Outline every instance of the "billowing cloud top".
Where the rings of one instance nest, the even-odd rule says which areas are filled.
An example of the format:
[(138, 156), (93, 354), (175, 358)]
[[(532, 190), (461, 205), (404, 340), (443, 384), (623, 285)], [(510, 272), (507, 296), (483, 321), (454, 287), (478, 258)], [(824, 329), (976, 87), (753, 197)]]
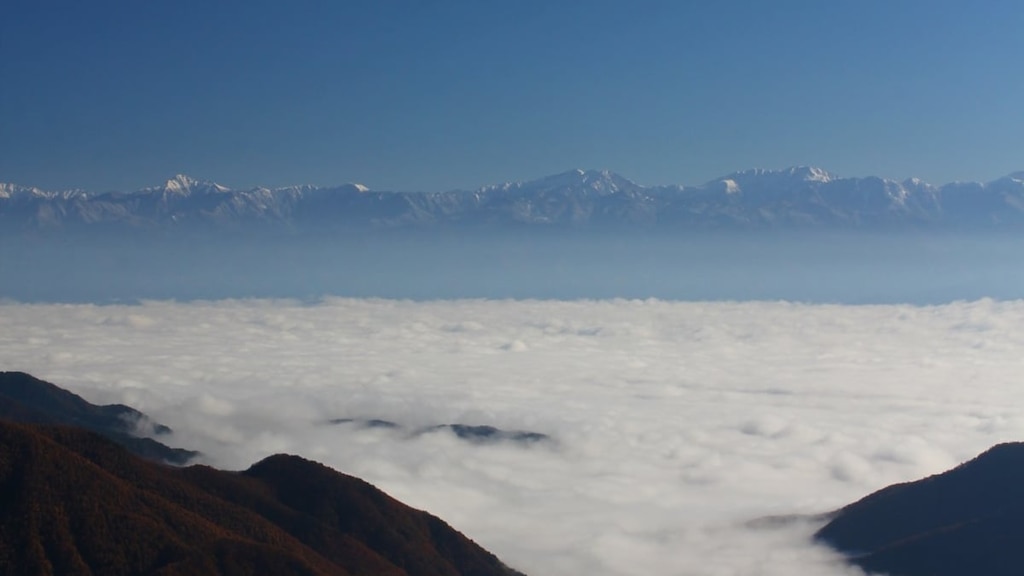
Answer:
[[(809, 305), (781, 303), (689, 303), (654, 301), (410, 301), (330, 299), (310, 305), (287, 301), (152, 302), (126, 306), (0, 304), (0, 367), (34, 373), (97, 402), (126, 402), (175, 428), (174, 443), (202, 450), (215, 465), (237, 469), (273, 452), (296, 452), (369, 480), (397, 497), (441, 516), (516, 567), (532, 574), (857, 574), (806, 539), (816, 526), (800, 522), (769, 528), (748, 521), (768, 515), (826, 512), (885, 485), (941, 471), (995, 443), (1024, 437), (1021, 386), (1024, 303), (985, 300), (932, 307)], [(412, 435), (407, 431), (453, 422), (548, 434), (551, 442), (464, 442), (448, 431)], [(401, 426), (331, 425), (331, 419), (383, 419)]]

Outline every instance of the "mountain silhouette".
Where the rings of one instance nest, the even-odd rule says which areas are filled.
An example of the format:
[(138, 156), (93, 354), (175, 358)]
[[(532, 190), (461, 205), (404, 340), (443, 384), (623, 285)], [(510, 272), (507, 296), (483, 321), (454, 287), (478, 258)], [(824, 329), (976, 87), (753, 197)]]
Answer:
[(146, 415), (130, 407), (118, 404), (101, 406), (95, 405), (66, 390), (22, 372), (0, 372), (0, 419), (16, 422), (43, 424), (61, 424), (81, 427), (98, 433), (124, 446), (131, 451), (145, 458), (181, 465), (186, 463), (196, 456), (199, 452), (169, 447), (151, 438), (141, 437), (136, 432), (147, 427), (155, 435), (169, 434), (172, 429), (157, 423), (152, 423)]
[(529, 445), (553, 440), (550, 436), (542, 433), (524, 430), (504, 430), (488, 425), (472, 425), (457, 423), (432, 425), (416, 428), (410, 430), (398, 423), (387, 420), (372, 418), (335, 418), (328, 421), (330, 425), (351, 424), (361, 428), (370, 428), (400, 430), (404, 430), (412, 436), (417, 436), (442, 431), (450, 432), (458, 439), (476, 444), (491, 444), (501, 442), (511, 442), (523, 445)]
[(241, 472), (220, 471), (206, 466), (179, 468), (142, 459), (97, 433), (72, 427), (0, 423), (0, 575), (66, 574), (325, 575), (513, 575), (517, 573), (438, 518), (406, 506), (363, 481), (296, 456), (274, 455)]
[(830, 522), (817, 533), (816, 538), (846, 554), (852, 563), (871, 573), (884, 573), (893, 576), (1015, 576), (1021, 573), (1020, 551), (1024, 546), (1024, 442), (996, 445), (976, 458), (949, 471), (914, 482), (890, 486), (836, 512)]

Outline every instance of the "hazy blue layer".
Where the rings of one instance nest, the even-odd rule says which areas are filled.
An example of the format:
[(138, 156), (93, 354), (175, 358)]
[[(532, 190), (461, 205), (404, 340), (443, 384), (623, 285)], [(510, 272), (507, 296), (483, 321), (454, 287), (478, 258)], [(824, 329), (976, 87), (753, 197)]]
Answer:
[(768, 236), (642, 237), (630, 235), (553, 237), (527, 234), (483, 237), (416, 235), (335, 239), (254, 240), (245, 242), (159, 241), (0, 241), (0, 298), (28, 301), (106, 302), (145, 299), (206, 299), (256, 297), (316, 298), (327, 295), (421, 299), (482, 298), (652, 298), (686, 300), (788, 300), (814, 302), (927, 304), (981, 298), (1014, 299), (1024, 297), (1024, 272), (1020, 267), (1023, 239), (985, 236), (815, 235)]

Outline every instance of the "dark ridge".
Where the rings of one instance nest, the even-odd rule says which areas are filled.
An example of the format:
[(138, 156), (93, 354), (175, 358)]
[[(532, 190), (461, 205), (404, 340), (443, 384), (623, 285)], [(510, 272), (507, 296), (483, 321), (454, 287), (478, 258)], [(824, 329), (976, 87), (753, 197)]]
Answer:
[(828, 514), (785, 514), (781, 515), (773, 515), (760, 517), (752, 519), (744, 523), (745, 527), (755, 530), (771, 530), (798, 524), (813, 523), (819, 524), (830, 519), (832, 516)]
[(365, 482), (295, 456), (271, 456), (242, 473), (220, 471), (204, 466), (179, 468), (145, 460), (100, 435), (80, 428), (0, 422), (0, 576), (45, 574), (164, 575), (367, 575), (482, 576), (519, 574), (437, 518), (404, 505)]
[(390, 428), (388, 429), (400, 428), (400, 426), (394, 422), (378, 419), (364, 419), (342, 418), (330, 419), (329, 424), (343, 424), (352, 423), (364, 428)]
[[(170, 447), (150, 438), (139, 437), (135, 432), (139, 424), (150, 422), (146, 415), (130, 407), (118, 404), (101, 406), (92, 404), (71, 392), (22, 372), (0, 372), (0, 419), (16, 422), (40, 424), (56, 424), (80, 427), (96, 432), (124, 446), (133, 452), (145, 458), (180, 465), (184, 465), (197, 456), (198, 452)], [(171, 428), (157, 423), (152, 423), (153, 434), (162, 435), (171, 433)]]
[(900, 576), (964, 576), (978, 574), (989, 576), (1008, 576), (1021, 574), (1020, 551), (1024, 545), (1024, 443), (999, 444), (974, 459), (947, 472), (914, 482), (890, 486), (836, 512), (834, 518), (815, 535), (817, 539), (848, 555), (851, 562), (868, 571)]
[(495, 557), (452, 529), (437, 517), (411, 509), (363, 480), (341, 474), (323, 465), (292, 455), (276, 455), (263, 460), (245, 471), (244, 475), (258, 480), (270, 488), (277, 500), (324, 525), (355, 538), (374, 551), (406, 569), (411, 574), (456, 574), (481, 575), (498, 573), (516, 574), (500, 564)]
[(515, 430), (509, 431), (503, 430), (487, 425), (446, 424), (424, 429), (423, 432), (432, 432), (438, 430), (448, 430), (455, 434), (458, 438), (475, 442), (485, 443), (503, 441), (510, 441), (528, 444), (551, 439), (548, 435), (536, 432)]
[[(504, 430), (488, 425), (469, 425), (456, 423), (435, 425), (415, 429), (411, 434), (415, 436), (441, 431), (450, 431), (459, 439), (477, 443), (491, 443), (505, 441), (527, 444), (551, 440), (550, 436), (542, 433), (518, 430)], [(401, 425), (390, 421), (378, 419), (336, 418), (328, 421), (331, 425), (344, 424), (351, 424), (364, 428), (403, 429)]]

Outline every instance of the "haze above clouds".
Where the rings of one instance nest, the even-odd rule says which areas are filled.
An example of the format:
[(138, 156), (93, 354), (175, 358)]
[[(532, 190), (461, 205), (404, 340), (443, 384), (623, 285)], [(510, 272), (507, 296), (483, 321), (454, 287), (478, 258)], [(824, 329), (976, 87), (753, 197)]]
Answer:
[[(8, 303), (0, 305), (0, 367), (31, 372), (98, 402), (125, 402), (175, 428), (174, 443), (203, 450), (210, 464), (240, 469), (273, 452), (298, 453), (367, 479), (400, 499), (444, 518), (514, 566), (532, 574), (854, 574), (826, 550), (807, 544), (813, 522), (754, 528), (747, 523), (762, 516), (826, 512), (880, 487), (944, 470), (996, 443), (1024, 437), (1021, 387), (1024, 302), (975, 301), (935, 306), (861, 306), (793, 304), (781, 302), (535, 301), (326, 299), (314, 304), (267, 300), (177, 303), (165, 301), (113, 306)], [(410, 427), (461, 422), (550, 434), (552, 442), (473, 444), (444, 431), (414, 437), (401, 430), (327, 424), (330, 418), (384, 418)]]

